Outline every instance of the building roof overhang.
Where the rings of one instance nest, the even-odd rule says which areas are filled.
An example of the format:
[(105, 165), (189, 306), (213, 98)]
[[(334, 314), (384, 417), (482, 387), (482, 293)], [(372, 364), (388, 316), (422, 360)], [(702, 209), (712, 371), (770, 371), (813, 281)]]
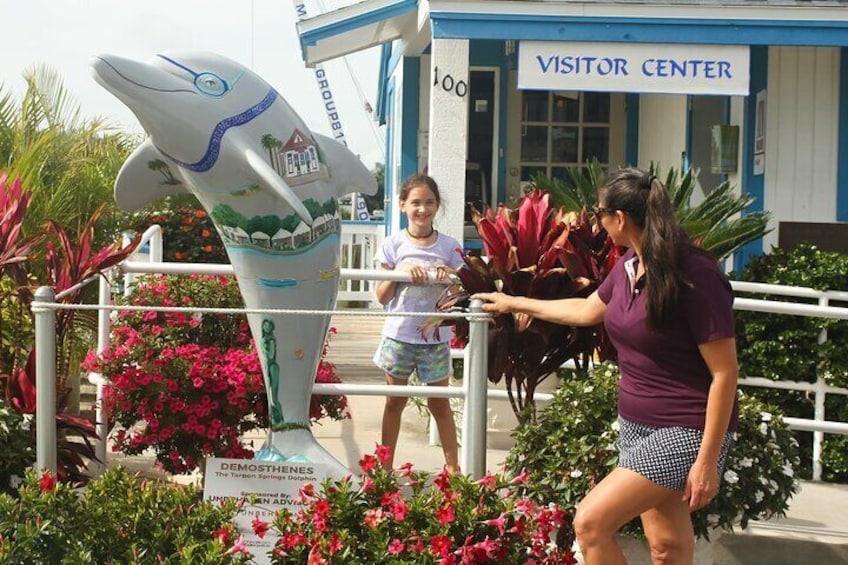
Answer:
[(365, 0), (365, 1), (301, 21), (297, 24), (304, 60), (309, 67), (319, 63), (388, 42), (416, 32), (418, 24), (418, 0)]

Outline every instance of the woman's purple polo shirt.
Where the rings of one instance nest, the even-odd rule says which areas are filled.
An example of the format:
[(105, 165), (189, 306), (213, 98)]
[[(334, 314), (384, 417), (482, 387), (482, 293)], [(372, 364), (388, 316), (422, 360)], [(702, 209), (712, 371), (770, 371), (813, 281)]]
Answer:
[[(604, 326), (617, 351), (621, 376), (618, 409), (621, 417), (634, 422), (657, 427), (680, 426), (704, 430), (707, 398), (712, 376), (698, 349), (697, 345), (734, 336), (733, 295), (728, 279), (719, 269), (715, 260), (700, 252), (688, 252), (684, 259), (685, 278), (692, 286), (684, 286), (667, 328), (661, 333), (651, 331), (647, 325), (647, 294), (644, 290), (645, 277), (639, 278), (633, 291), (624, 265), (630, 260), (634, 271), (637, 258), (631, 249), (619, 261), (598, 289), (598, 295), (606, 305)], [(736, 431), (738, 409), (735, 402), (729, 430)]]

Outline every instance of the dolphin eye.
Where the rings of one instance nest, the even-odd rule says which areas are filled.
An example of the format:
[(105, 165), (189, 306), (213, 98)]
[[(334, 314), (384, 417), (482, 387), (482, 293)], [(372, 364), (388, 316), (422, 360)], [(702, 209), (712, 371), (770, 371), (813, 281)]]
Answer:
[(205, 72), (197, 75), (195, 79), (195, 84), (199, 90), (205, 94), (216, 96), (220, 96), (226, 93), (229, 89), (227, 83), (219, 77), (213, 73)]

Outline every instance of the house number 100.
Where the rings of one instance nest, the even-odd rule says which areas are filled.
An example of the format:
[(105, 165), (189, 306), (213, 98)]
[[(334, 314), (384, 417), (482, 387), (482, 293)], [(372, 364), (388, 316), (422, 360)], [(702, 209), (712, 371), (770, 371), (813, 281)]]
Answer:
[(433, 86), (441, 86), (441, 88), (447, 92), (453, 92), (460, 97), (465, 97), (468, 89), (466, 82), (462, 80), (456, 81), (454, 79), (450, 74), (445, 74), (440, 78), (437, 66), (434, 69), (434, 79)]

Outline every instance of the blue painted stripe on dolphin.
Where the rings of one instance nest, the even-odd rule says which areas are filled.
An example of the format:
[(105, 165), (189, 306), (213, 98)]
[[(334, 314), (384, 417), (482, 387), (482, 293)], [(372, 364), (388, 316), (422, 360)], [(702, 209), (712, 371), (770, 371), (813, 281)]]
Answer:
[(260, 286), (272, 288), (293, 288), (298, 285), (298, 281), (294, 279), (269, 279), (258, 277), (257, 280), (258, 285)]
[(266, 111), (278, 97), (278, 93), (272, 88), (268, 93), (259, 103), (236, 115), (224, 119), (216, 125), (210, 136), (209, 143), (205, 154), (201, 159), (193, 163), (186, 163), (175, 158), (157, 147), (163, 155), (181, 167), (194, 172), (204, 172), (210, 170), (215, 164), (220, 153), (221, 145), (224, 135), (228, 129), (246, 124)]
[(842, 20), (742, 20), (730, 19), (599, 17), (518, 14), (488, 14), (454, 13), (430, 11), (433, 38), (575, 41), (593, 41), (641, 43), (725, 44), (738, 45), (741, 37), (748, 45), (772, 45), (841, 46), (848, 44), (848, 21)]

